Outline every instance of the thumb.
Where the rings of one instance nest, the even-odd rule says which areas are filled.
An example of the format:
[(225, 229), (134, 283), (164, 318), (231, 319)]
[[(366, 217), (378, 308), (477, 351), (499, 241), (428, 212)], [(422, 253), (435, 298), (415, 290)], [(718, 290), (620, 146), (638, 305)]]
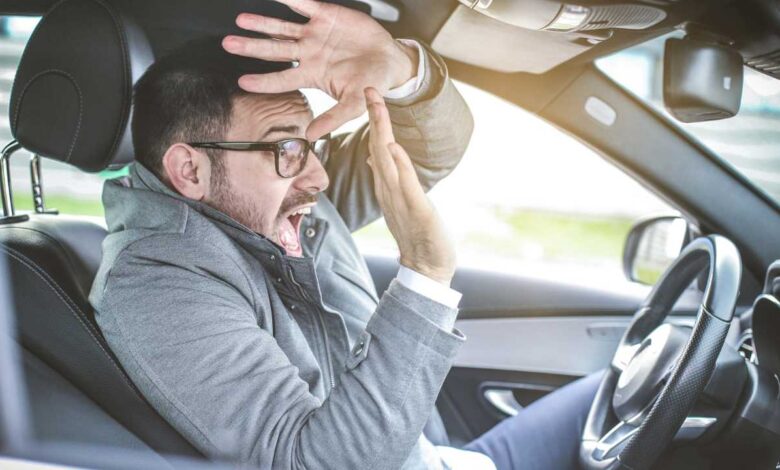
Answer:
[(316, 118), (310, 123), (306, 131), (306, 138), (310, 141), (314, 141), (327, 134), (334, 131), (347, 122), (360, 116), (365, 110), (365, 106), (363, 100), (349, 100), (351, 101), (339, 102), (327, 111)]

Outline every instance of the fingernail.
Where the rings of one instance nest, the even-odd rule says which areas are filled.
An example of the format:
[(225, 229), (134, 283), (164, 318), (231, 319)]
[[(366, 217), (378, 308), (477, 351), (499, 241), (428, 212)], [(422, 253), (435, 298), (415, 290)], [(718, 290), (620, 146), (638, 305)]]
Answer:
[(253, 77), (249, 75), (246, 75), (239, 77), (238, 82), (239, 87), (245, 90), (245, 91), (254, 92), (255, 85)]
[(240, 46), (240, 40), (234, 36), (226, 36), (222, 42), (223, 47), (230, 52), (238, 50)]

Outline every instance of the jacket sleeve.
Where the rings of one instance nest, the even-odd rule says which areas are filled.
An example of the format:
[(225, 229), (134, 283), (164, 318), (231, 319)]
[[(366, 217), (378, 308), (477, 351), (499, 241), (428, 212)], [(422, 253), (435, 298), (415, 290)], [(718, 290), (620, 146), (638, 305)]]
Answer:
[[(473, 120), (469, 108), (448, 77), (446, 66), (441, 58), (424, 44), (425, 51), (425, 76), (420, 89), (411, 96), (397, 100), (386, 100), (396, 141), (403, 146), (412, 160), (423, 188), (427, 191), (454, 169), (465, 152), (473, 130)], [(331, 149), (324, 163), (331, 182), (325, 193), (335, 205), (350, 230), (354, 231), (381, 217), (381, 211), (374, 194), (373, 179), (366, 161), (369, 154), (368, 143), (368, 123), (354, 132), (334, 137), (331, 143)]]
[(146, 248), (143, 255), (126, 250), (111, 269), (97, 314), (98, 324), (131, 378), (161, 415), (209, 457), (247, 463), (265, 468), (322, 469), (368, 468), (372, 469), (399, 468), (415, 445), (456, 352), (464, 339), (457, 330), (443, 330), (428, 319), (428, 311), (455, 317), (456, 311), (421, 296), (394, 281), (381, 299), (363, 334), (364, 347), (352, 353), (338, 384), (323, 402), (310, 393), (308, 385), (269, 330), (274, 326), (258, 324), (265, 307), (239, 293), (246, 291), (220, 279), (219, 273), (185, 265), (161, 249)]

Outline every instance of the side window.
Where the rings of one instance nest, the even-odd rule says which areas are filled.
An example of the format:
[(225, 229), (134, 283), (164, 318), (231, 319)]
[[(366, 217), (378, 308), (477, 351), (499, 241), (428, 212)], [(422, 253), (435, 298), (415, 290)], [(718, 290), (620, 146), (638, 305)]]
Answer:
[[(94, 174), (86, 173), (62, 163), (43, 158), (41, 165), (46, 208), (57, 209), (62, 213), (99, 217), (98, 221), (102, 222), (103, 210), (100, 198), (103, 181), (110, 173)], [(10, 95), (15, 73), (25, 46), (39, 20), (38, 17), (0, 16), (0, 112), (5, 113), (0, 120), (0, 142), (4, 145), (12, 140), (9, 118)], [(20, 211), (32, 211), (33, 207), (29, 167), (31, 154), (21, 149), (11, 157), (10, 164), (15, 210)]]
[[(458, 265), (542, 276), (593, 281), (623, 281), (622, 262), (623, 245), (633, 222), (650, 214), (674, 212), (666, 203), (583, 144), (535, 116), (510, 103), (469, 85), (455, 83), (471, 108), (475, 122), (474, 134), (463, 160), (453, 173), (434, 188), (430, 194), (458, 248)], [(394, 253), (395, 246), (382, 220), (359, 231), (356, 236), (361, 249), (368, 253)]]

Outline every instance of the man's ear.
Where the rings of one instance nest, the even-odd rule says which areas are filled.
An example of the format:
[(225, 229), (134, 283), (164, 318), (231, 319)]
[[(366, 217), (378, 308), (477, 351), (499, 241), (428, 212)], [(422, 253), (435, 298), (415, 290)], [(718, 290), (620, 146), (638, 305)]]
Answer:
[(183, 196), (198, 201), (203, 200), (209, 192), (211, 168), (210, 161), (205, 152), (200, 152), (185, 143), (177, 143), (170, 146), (163, 157), (163, 170), (170, 186)]

